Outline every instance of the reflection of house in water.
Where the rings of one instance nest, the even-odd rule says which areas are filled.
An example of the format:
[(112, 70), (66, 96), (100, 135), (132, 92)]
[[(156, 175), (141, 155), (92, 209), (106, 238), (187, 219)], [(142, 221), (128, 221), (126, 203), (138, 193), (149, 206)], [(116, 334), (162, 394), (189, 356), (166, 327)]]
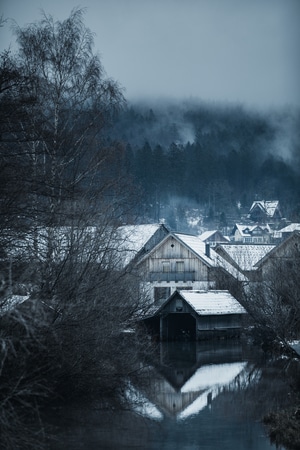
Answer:
[[(242, 359), (241, 346), (236, 344), (228, 345), (219, 344), (213, 347), (208, 344), (203, 346), (199, 344), (169, 344), (161, 346), (160, 360), (161, 364), (152, 367), (151, 380), (151, 386), (143, 392), (144, 399), (146, 399), (144, 412), (150, 412), (149, 404), (155, 418), (171, 417), (177, 419), (184, 419), (206, 408), (210, 408), (215, 398), (226, 389), (235, 390), (247, 364)], [(189, 353), (189, 358), (183, 359), (187, 349)], [(174, 358), (175, 352), (178, 356), (177, 363)], [(190, 365), (187, 363), (190, 358)]]

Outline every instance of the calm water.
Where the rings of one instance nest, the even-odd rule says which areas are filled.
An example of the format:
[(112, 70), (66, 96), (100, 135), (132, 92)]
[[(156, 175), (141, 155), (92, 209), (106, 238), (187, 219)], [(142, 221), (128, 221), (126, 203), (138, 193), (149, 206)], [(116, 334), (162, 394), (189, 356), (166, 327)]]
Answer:
[(263, 362), (254, 353), (253, 348), (244, 347), (239, 343), (225, 342), (205, 344), (201, 343), (165, 343), (160, 345), (156, 357), (150, 361), (140, 381), (128, 384), (127, 396), (133, 407), (122, 411), (104, 411), (97, 407), (97, 402), (93, 405), (64, 409), (52, 417), (56, 438), (51, 449), (60, 450), (94, 449), (169, 450), (260, 450), (276, 449), (270, 442), (261, 423), (262, 416), (271, 409), (276, 409), (287, 401), (288, 389), (272, 364)]

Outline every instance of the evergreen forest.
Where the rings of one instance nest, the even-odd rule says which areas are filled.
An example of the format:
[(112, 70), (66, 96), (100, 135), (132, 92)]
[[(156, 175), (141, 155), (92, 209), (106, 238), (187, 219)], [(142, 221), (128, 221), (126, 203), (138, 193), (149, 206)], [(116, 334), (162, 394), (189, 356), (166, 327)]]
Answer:
[(171, 228), (186, 231), (188, 225), (184, 218), (194, 211), (200, 212), (206, 226), (223, 227), (230, 226), (249, 210), (254, 200), (279, 200), (285, 217), (292, 221), (300, 221), (300, 183), (299, 112), (288, 108), (281, 111), (260, 112), (248, 110), (240, 105), (222, 105), (206, 104), (192, 100), (185, 102), (140, 103), (128, 105), (114, 120), (113, 128), (109, 130), (108, 139), (122, 141), (124, 148), (123, 168), (131, 178), (135, 186), (139, 186), (139, 198), (136, 204), (139, 218), (141, 222), (165, 220)]

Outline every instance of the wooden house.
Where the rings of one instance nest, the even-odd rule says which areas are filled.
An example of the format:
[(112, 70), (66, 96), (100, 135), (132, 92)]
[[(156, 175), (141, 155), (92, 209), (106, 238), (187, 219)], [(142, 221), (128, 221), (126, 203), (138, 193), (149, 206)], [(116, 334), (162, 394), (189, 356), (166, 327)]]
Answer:
[(238, 301), (227, 291), (218, 291), (214, 290), (206, 291), (176, 291), (160, 306), (149, 311), (149, 315), (143, 321), (152, 334), (161, 340), (173, 341), (176, 340), (189, 340), (193, 341), (215, 337), (235, 337), (240, 335), (243, 325), (243, 318), (247, 315), (246, 311)]
[(247, 281), (242, 273), (214, 251), (209, 244), (203, 242), (199, 237), (191, 235), (176, 233), (170, 233), (163, 239), (143, 257), (138, 261), (137, 265), (142, 283), (142, 289), (148, 296), (150, 302), (161, 303), (169, 297), (175, 290), (210, 289), (214, 288), (229, 289), (227, 282), (236, 281)]
[(266, 244), (271, 242), (272, 232), (271, 228), (268, 224), (264, 225), (249, 225), (235, 224), (231, 234), (232, 236), (232, 241), (236, 242), (248, 244), (252, 243), (255, 244)]

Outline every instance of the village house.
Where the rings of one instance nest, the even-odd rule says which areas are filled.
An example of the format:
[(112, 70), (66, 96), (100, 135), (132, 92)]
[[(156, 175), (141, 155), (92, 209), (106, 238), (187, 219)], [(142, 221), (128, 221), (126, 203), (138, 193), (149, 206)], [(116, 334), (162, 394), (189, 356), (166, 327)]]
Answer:
[(234, 337), (239, 336), (243, 327), (243, 320), (247, 315), (246, 311), (243, 307), (228, 291), (220, 290), (192, 290), (190, 291), (176, 291), (159, 307), (154, 307), (149, 311), (148, 315), (143, 321), (152, 334), (157, 336), (160, 340), (166, 340), (170, 341), (179, 340), (190, 340), (192, 341), (220, 337)]
[(245, 277), (241, 272), (213, 250), (208, 243), (204, 243), (199, 237), (191, 235), (178, 233), (169, 233), (150, 251), (137, 261), (136, 266), (140, 275), (142, 291), (146, 293), (150, 303), (160, 304), (170, 296), (175, 290), (209, 289), (224, 288), (228, 289), (229, 283), (235, 283), (246, 281)]
[(272, 230), (268, 224), (264, 225), (249, 225), (235, 224), (235, 225), (231, 233), (231, 237), (234, 242), (244, 243), (248, 244), (252, 243), (256, 244), (261, 243), (270, 243), (272, 239)]
[(257, 200), (252, 203), (248, 216), (251, 221), (262, 224), (270, 222), (277, 222), (281, 220), (282, 216), (278, 200), (270, 200), (272, 201), (266, 200)]

